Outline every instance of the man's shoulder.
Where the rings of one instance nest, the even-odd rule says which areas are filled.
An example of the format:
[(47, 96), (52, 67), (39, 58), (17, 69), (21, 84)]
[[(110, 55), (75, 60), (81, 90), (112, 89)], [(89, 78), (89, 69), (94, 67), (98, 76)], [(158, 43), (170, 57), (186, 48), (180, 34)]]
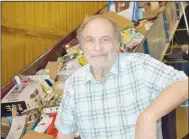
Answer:
[(150, 58), (150, 55), (142, 53), (131, 53), (127, 52), (125, 53), (119, 53), (120, 57), (120, 58), (121, 63), (123, 63), (127, 64), (125, 63), (130, 64), (131, 62), (134, 63), (132, 62), (138, 63), (139, 61), (139, 63), (143, 62), (149, 58)]
[(77, 78), (82, 78), (86, 76), (87, 68), (88, 68), (88, 64), (84, 66), (75, 71), (72, 75)]
[(134, 53), (126, 52), (124, 53), (120, 53), (118, 54), (122, 57), (135, 58), (143, 58), (147, 56), (149, 56), (149, 54), (139, 53)]

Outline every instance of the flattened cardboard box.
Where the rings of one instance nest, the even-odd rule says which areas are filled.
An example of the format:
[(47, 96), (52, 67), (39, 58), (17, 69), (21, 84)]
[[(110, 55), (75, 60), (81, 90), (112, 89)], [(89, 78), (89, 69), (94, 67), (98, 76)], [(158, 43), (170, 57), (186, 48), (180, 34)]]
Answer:
[(55, 83), (55, 85), (54, 83), (52, 87), (53, 89), (54, 94), (55, 93), (62, 94), (64, 89), (64, 85), (65, 81), (64, 77), (59, 77), (59, 78)]
[(63, 63), (62, 62), (52, 61), (50, 63), (49, 61), (45, 68), (45, 71), (50, 75), (51, 79), (55, 80), (56, 77), (58, 73), (63, 66)]
[(9, 132), (7, 137), (5, 138), (8, 139), (20, 139), (20, 138), (22, 135), (24, 131), (27, 117), (28, 116), (24, 115), (22, 116), (18, 116), (14, 117), (12, 123), (11, 128)]
[(135, 26), (134, 25), (133, 22), (129, 21), (129, 20), (122, 16), (117, 14), (118, 13), (112, 12), (111, 11), (103, 14), (104, 16), (109, 18), (110, 19), (111, 19), (118, 24), (118, 25), (120, 29), (121, 30), (131, 27)]
[(160, 7), (158, 2), (148, 2), (150, 3), (146, 3), (144, 6), (145, 11), (144, 14), (145, 18), (152, 18), (156, 17), (160, 10)]
[(42, 133), (39, 133), (35, 131), (30, 130), (20, 139), (53, 139), (55, 138), (51, 135)]
[(146, 35), (148, 31), (146, 30), (144, 25), (140, 25), (142, 26), (138, 26), (135, 28), (137, 32), (139, 32), (145, 36)]

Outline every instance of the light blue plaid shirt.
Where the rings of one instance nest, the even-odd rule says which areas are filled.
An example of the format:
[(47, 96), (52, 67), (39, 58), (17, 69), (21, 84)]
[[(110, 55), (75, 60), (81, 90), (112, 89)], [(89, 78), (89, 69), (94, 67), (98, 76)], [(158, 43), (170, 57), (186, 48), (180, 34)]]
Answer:
[[(95, 80), (90, 70), (89, 64), (81, 68), (73, 74), (66, 80), (65, 85), (64, 96), (59, 108), (59, 110), (55, 124), (56, 128), (63, 134), (70, 134), (74, 132), (79, 131), (81, 139), (134, 139), (135, 131), (135, 126), (137, 118), (142, 111), (158, 96), (163, 89), (174, 82), (189, 78), (181, 71), (177, 71), (172, 67), (164, 64), (145, 54), (137, 53), (119, 53), (117, 56), (117, 60), (107, 75), (104, 83)], [(158, 120), (158, 139), (162, 139), (161, 120)]]

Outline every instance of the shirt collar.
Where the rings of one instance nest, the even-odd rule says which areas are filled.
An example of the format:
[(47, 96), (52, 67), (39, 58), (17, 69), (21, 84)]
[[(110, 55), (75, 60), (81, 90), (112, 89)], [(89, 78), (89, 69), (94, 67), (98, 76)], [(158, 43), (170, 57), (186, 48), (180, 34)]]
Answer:
[[(106, 77), (110, 74), (118, 75), (119, 60), (119, 54), (117, 54), (115, 63), (113, 65), (109, 72), (107, 73)], [(91, 70), (91, 66), (88, 64), (86, 66), (86, 79), (85, 83), (89, 82), (87, 81), (95, 80), (94, 76), (93, 75)]]
[(86, 83), (91, 80), (94, 80), (94, 77), (91, 71), (91, 67), (88, 63), (86, 66), (86, 79), (85, 83)]

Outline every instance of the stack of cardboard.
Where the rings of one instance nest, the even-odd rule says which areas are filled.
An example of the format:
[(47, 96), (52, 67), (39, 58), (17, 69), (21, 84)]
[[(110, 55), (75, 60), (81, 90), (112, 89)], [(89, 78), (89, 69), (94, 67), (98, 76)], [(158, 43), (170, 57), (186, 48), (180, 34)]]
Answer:
[[(62, 99), (65, 79), (71, 75), (75, 71), (87, 64), (87, 62), (83, 55), (83, 53), (78, 44), (73, 39), (67, 46), (67, 54), (61, 57), (57, 57), (57, 61), (49, 61), (44, 69), (37, 71), (35, 75), (19, 75), (15, 78), (17, 83), (6, 95), (2, 100), (1, 108), (2, 108), (1, 114), (5, 118), (2, 119), (3, 125), (2, 135), (8, 139), (17, 139), (24, 138), (22, 139), (37, 138), (47, 138), (52, 139), (56, 137), (58, 132), (54, 126), (55, 119), (59, 108), (60, 103)], [(67, 76), (60, 74), (62, 73), (67, 73)], [(12, 119), (9, 125), (8, 119)]]

